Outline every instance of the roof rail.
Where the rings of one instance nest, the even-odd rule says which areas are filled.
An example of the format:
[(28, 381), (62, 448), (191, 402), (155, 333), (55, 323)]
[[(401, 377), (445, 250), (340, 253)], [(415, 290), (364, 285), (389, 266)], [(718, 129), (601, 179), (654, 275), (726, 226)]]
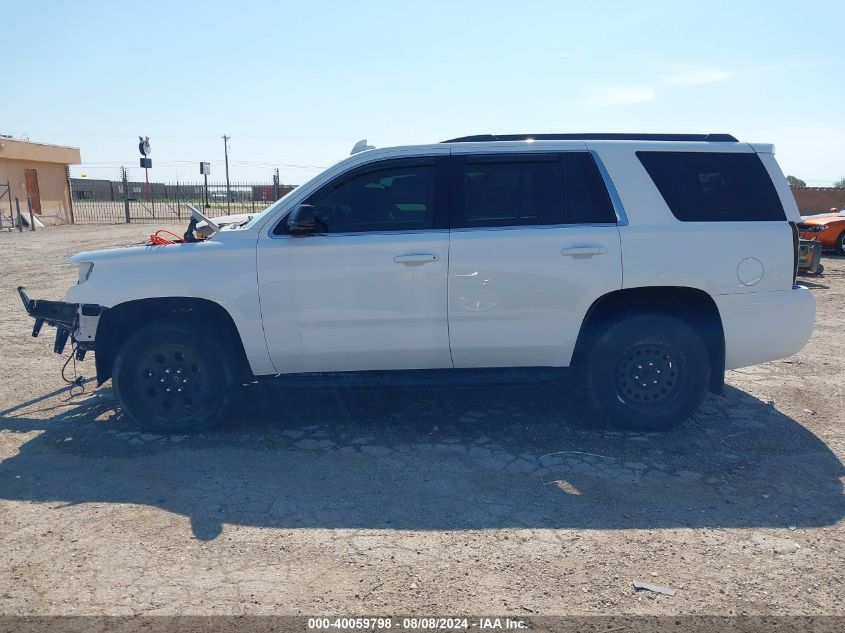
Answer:
[(572, 133), (568, 134), (514, 134), (496, 135), (486, 134), (461, 137), (443, 141), (445, 143), (479, 142), (543, 140), (615, 140), (638, 141), (669, 141), (692, 142), (740, 142), (735, 137), (729, 134), (663, 134), (646, 133), (642, 134), (632, 133)]

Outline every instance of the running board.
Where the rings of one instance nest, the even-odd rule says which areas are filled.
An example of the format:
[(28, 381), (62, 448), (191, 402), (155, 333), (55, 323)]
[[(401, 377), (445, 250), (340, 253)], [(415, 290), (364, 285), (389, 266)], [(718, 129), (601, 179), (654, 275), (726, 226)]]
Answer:
[(446, 369), (379, 371), (341, 372), (311, 373), (258, 377), (262, 383), (300, 389), (351, 388), (402, 388), (406, 387), (447, 388), (495, 385), (502, 387), (524, 388), (558, 379), (567, 375), (567, 368), (530, 367), (526, 368)]

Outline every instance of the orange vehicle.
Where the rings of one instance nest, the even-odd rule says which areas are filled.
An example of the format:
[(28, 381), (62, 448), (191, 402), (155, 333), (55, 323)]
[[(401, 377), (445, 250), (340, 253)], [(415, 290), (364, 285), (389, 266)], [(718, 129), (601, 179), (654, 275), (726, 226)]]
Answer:
[(845, 255), (845, 209), (839, 211), (831, 208), (832, 212), (809, 216), (802, 216), (798, 228), (801, 239), (815, 240), (821, 242), (823, 250), (834, 250), (841, 255)]

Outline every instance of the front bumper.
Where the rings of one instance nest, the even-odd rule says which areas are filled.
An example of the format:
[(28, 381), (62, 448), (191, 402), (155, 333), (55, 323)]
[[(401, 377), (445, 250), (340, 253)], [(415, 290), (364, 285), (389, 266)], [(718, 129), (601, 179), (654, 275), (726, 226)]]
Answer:
[(821, 244), (822, 250), (828, 250), (835, 249), (837, 245), (837, 240), (839, 233), (829, 228), (825, 228), (818, 230), (802, 230), (799, 224), (799, 237), (802, 241), (804, 240), (813, 241)]
[(103, 311), (102, 306), (91, 304), (80, 304), (38, 299), (31, 299), (26, 293), (23, 286), (17, 288), (27, 314), (35, 319), (32, 332), (32, 337), (38, 337), (44, 324), (57, 328), (54, 346), (54, 353), (62, 354), (70, 337), (75, 347), (75, 353), (78, 360), (84, 359), (86, 352), (93, 349), (97, 323)]

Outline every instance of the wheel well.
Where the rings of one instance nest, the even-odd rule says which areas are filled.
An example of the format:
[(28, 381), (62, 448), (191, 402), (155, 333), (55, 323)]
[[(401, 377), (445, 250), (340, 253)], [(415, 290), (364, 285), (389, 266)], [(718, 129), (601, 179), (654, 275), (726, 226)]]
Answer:
[(103, 311), (98, 324), (95, 339), (95, 359), (97, 374), (97, 383), (101, 384), (110, 378), (116, 353), (125, 340), (140, 328), (154, 321), (172, 317), (178, 317), (212, 333), (218, 344), (225, 346), (234, 362), (234, 369), (237, 376), (250, 376), (251, 372), (240, 336), (233, 320), (225, 308), (214, 302), (203, 299), (183, 297), (169, 297), (135, 300), (119, 304)]
[(576, 366), (582, 362), (594, 339), (608, 323), (628, 314), (647, 312), (657, 312), (681, 319), (691, 325), (703, 338), (709, 353), (711, 368), (710, 390), (720, 394), (724, 383), (725, 352), (723, 327), (718, 309), (711, 296), (702, 290), (685, 287), (642, 287), (615, 291), (602, 296), (592, 304), (583, 321), (576, 344), (572, 365)]

